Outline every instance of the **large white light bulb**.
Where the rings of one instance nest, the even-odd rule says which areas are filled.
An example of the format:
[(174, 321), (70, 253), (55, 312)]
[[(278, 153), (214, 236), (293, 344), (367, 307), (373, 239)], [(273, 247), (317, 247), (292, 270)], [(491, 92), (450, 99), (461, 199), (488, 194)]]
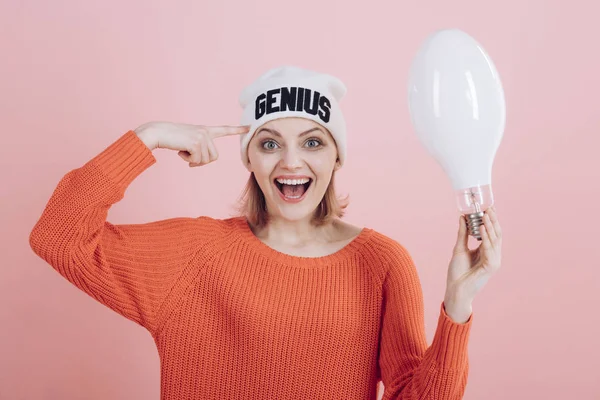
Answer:
[(480, 228), (485, 210), (494, 203), (491, 180), (493, 162), (504, 132), (506, 111), (504, 93), (496, 67), (483, 47), (467, 34), (457, 29), (448, 29), (435, 32), (424, 41), (414, 58), (410, 69), (408, 89), (408, 102), (411, 121), (420, 141), (441, 166), (447, 175), (456, 193), (459, 211), (467, 217), (469, 234), (481, 241)]

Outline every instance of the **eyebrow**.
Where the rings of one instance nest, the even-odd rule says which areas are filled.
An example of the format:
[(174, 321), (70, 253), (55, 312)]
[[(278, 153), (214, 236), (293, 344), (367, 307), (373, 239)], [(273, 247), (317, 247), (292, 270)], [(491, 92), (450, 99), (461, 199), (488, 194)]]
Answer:
[[(261, 128), (257, 133), (256, 135), (260, 134), (263, 130), (270, 133), (276, 136), (281, 138), (282, 137), (281, 133), (276, 130), (267, 128)], [(300, 133), (299, 137), (302, 137), (310, 133), (318, 130), (324, 133), (322, 129), (318, 127), (315, 127), (308, 130), (301, 133)]]

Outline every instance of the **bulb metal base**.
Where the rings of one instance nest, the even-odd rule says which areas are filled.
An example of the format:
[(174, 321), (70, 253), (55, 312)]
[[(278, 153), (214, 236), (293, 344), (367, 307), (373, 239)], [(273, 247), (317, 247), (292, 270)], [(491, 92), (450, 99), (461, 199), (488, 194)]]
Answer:
[(465, 214), (468, 230), (468, 234), (474, 237), (479, 241), (482, 240), (480, 228), (479, 228), (483, 223), (484, 211), (475, 213)]

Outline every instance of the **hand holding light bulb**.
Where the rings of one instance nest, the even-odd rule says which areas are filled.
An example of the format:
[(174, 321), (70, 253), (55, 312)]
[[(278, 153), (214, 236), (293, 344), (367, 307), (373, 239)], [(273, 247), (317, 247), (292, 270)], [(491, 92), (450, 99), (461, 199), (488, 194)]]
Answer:
[[(455, 321), (461, 323), (467, 322), (471, 314), (471, 304), (475, 295), (485, 284), (494, 272), (500, 268), (502, 235), (495, 209), (491, 183), (492, 164), (503, 135), (505, 124), (505, 98), (499, 75), (494, 64), (482, 46), (466, 33), (456, 29), (436, 31), (426, 39), (419, 49), (411, 65), (408, 88), (408, 101), (411, 120), (416, 133), (422, 143), (447, 174), (456, 195), (457, 204), (460, 212), (458, 236), (449, 266), (444, 306), (447, 314)], [(467, 247), (469, 234), (481, 242), (480, 246), (472, 250)]]
[(472, 302), (475, 296), (482, 288), (493, 274), (498, 271), (501, 265), (502, 233), (494, 205), (484, 211), (483, 224), (480, 228), (480, 232), (482, 239), (481, 243), (476, 249), (469, 249), (468, 242), (467, 222), (464, 215), (460, 215), (458, 233), (456, 243), (453, 249), (452, 258), (448, 267), (444, 304), (447, 314), (456, 322), (463, 323), (467, 321), (472, 311)]

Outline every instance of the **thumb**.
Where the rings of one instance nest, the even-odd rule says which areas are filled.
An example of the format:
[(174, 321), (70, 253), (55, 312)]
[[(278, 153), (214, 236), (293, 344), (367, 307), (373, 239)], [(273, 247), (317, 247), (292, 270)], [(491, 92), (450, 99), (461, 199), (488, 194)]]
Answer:
[(192, 162), (191, 158), (191, 154), (189, 152), (185, 151), (179, 151), (178, 154), (182, 159), (188, 162)]
[(469, 250), (468, 247), (468, 238), (466, 222), (465, 216), (461, 214), (459, 217), (459, 227), (457, 236), (457, 240), (455, 246), (455, 251), (461, 252), (465, 252)]

